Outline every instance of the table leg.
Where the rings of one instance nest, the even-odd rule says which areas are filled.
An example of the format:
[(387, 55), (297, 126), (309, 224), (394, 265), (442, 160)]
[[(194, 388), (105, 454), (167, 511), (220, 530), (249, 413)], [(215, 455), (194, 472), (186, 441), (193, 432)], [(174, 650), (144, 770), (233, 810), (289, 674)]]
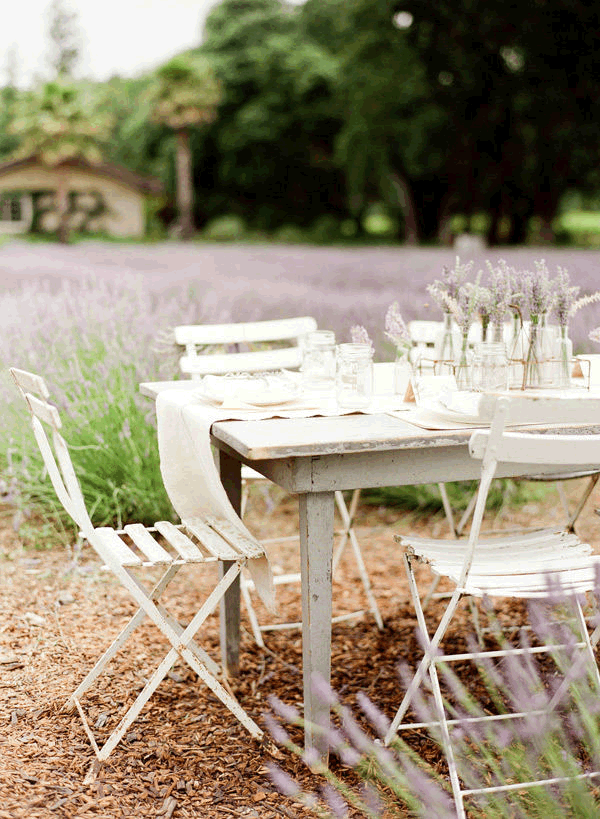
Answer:
[(331, 667), (332, 568), (334, 509), (334, 492), (329, 492), (302, 494), (299, 497), (301, 569), (302, 581), (302, 627), (304, 706), (304, 715), (308, 725), (305, 735), (305, 745), (317, 748), (327, 757), (327, 742), (309, 728), (311, 723), (326, 729), (330, 726), (330, 707), (319, 699), (314, 689), (313, 678), (315, 673), (329, 683)]
[[(221, 656), (223, 664), (227, 673), (232, 676), (237, 676), (239, 672), (240, 616), (240, 581), (238, 576), (224, 595), (220, 608), (220, 636)], [(241, 462), (220, 450), (219, 455), (220, 477), (231, 504), (239, 515), (241, 507)], [(221, 578), (233, 564), (229, 561), (220, 561), (219, 574)]]

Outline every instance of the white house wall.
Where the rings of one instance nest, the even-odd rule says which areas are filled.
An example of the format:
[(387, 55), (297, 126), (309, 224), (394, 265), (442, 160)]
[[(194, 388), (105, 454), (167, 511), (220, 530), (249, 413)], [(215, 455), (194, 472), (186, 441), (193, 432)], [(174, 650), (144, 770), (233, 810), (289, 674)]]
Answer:
[[(68, 179), (68, 190), (82, 194), (98, 191), (102, 196), (107, 212), (94, 219), (94, 229), (105, 231), (110, 235), (120, 237), (143, 237), (145, 226), (144, 203), (144, 195), (132, 188), (111, 178), (83, 170), (69, 168), (66, 172)], [(40, 165), (14, 169), (0, 176), (0, 191), (25, 191), (56, 190), (58, 171)], [(42, 227), (46, 230), (55, 230), (57, 226), (57, 218), (55, 214), (46, 214)], [(77, 227), (77, 214), (75, 214), (73, 227)]]

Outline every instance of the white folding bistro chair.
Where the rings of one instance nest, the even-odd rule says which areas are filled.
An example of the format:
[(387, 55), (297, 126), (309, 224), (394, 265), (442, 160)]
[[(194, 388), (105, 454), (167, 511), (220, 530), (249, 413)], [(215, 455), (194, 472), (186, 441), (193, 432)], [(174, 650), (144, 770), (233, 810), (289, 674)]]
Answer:
[[(120, 633), (69, 698), (68, 706), (79, 711), (85, 730), (99, 762), (106, 760), (174, 664), (181, 659), (187, 663), (254, 738), (262, 738), (263, 732), (222, 683), (223, 670), (196, 641), (198, 632), (250, 559), (265, 556), (261, 545), (240, 533), (225, 521), (193, 519), (178, 527), (164, 520), (148, 528), (138, 523), (127, 524), (121, 531), (106, 527), (95, 528), (88, 514), (66, 443), (61, 433), (61, 420), (57, 409), (50, 401), (49, 389), (41, 376), (14, 368), (10, 371), (29, 409), (34, 433), (49, 477), (61, 503), (105, 565), (125, 587), (139, 608)], [(80, 701), (144, 618), (150, 618), (170, 644), (168, 651), (111, 734), (99, 748)], [(208, 595), (187, 626), (181, 625), (160, 601), (169, 584), (183, 567), (192, 566), (212, 567), (217, 561), (226, 561), (230, 566)]]
[[(550, 482), (555, 485), (564, 514), (564, 525), (567, 531), (574, 532), (576, 523), (593, 491), (600, 477), (599, 470), (566, 470), (550, 477), (543, 475), (533, 475), (523, 476), (520, 480), (536, 482)], [(441, 321), (425, 320), (415, 320), (408, 323), (408, 327), (417, 358), (433, 361), (435, 344), (443, 325)], [(448, 525), (452, 534), (459, 537), (464, 533), (475, 508), (477, 493), (473, 493), (464, 511), (457, 522), (444, 483), (437, 483)], [(571, 509), (563, 482), (582, 479), (589, 478)], [(474, 323), (469, 332), (469, 343), (472, 347), (481, 338), (481, 326)], [(504, 335), (507, 343), (513, 326), (507, 322), (504, 327)]]
[[(305, 316), (245, 323), (175, 326), (174, 331), (175, 342), (186, 349), (180, 360), (180, 371), (197, 380), (204, 376), (243, 372), (256, 373), (284, 369), (297, 369), (302, 365), (303, 343), (307, 334), (317, 329), (317, 321), (312, 317)], [(335, 616), (333, 622), (358, 618), (368, 611), (372, 614), (379, 629), (383, 629), (383, 622), (374, 594), (354, 527), (354, 522), (360, 498), (360, 490), (356, 489), (352, 494), (348, 505), (341, 490), (335, 493), (335, 501), (342, 524), (336, 531), (338, 540), (333, 554), (332, 571), (334, 575), (347, 548), (350, 544), (364, 591), (367, 608)], [(263, 633), (268, 631), (301, 628), (301, 622), (273, 623), (261, 623), (252, 600), (253, 581), (244, 574), (241, 581), (241, 591), (255, 641), (260, 647), (264, 647)], [(248, 466), (242, 465), (242, 517), (246, 508), (250, 485), (268, 481), (262, 475)], [(274, 576), (275, 585), (300, 583), (300, 573), (288, 573)], [(267, 545), (298, 539), (296, 535), (289, 537), (279, 537), (262, 540)]]
[[(577, 663), (590, 662), (595, 682), (600, 686), (600, 679), (593, 650), (600, 635), (600, 625), (589, 635), (579, 597), (595, 588), (599, 559), (593, 556), (589, 545), (581, 542), (576, 535), (558, 527), (493, 537), (481, 537), (480, 532), (488, 491), (499, 464), (531, 464), (559, 470), (567, 465), (575, 467), (600, 463), (600, 435), (572, 434), (565, 435), (506, 430), (507, 423), (533, 419), (532, 411), (546, 423), (594, 423), (600, 416), (600, 399), (567, 399), (549, 398), (532, 401), (522, 397), (496, 399), (490, 430), (474, 431), (469, 442), (470, 456), (481, 461), (481, 477), (469, 538), (449, 540), (399, 536), (395, 538), (405, 549), (403, 560), (416, 613), (419, 636), (424, 653), (385, 738), (386, 745), (392, 742), (399, 731), (433, 727), (438, 731), (448, 764), (449, 776), (459, 818), (466, 817), (463, 801), (465, 797), (516, 788), (518, 784), (467, 789), (462, 786), (453, 747), (453, 732), (462, 720), (453, 718), (441, 689), (437, 669), (445, 663), (469, 661), (557, 651), (562, 648), (572, 650), (574, 644), (515, 647), (507, 640), (492, 650), (485, 650), (484, 633), (475, 623), (481, 650), (444, 654), (443, 641), (460, 601), (466, 596), (471, 600), (480, 597), (553, 600), (558, 584), (574, 607), (580, 636), (574, 646), (582, 652)], [(414, 563), (427, 563), (434, 573), (451, 581), (455, 589), (432, 635), (426, 622), (414, 572)], [(435, 702), (435, 720), (418, 723), (405, 719), (428, 675)], [(564, 680), (548, 706), (551, 711), (562, 702), (568, 680)], [(477, 718), (479, 722), (507, 717), (491, 714)], [(522, 787), (551, 782), (540, 777), (537, 783), (527, 782)], [(526, 716), (524, 711), (508, 717), (514, 719)]]

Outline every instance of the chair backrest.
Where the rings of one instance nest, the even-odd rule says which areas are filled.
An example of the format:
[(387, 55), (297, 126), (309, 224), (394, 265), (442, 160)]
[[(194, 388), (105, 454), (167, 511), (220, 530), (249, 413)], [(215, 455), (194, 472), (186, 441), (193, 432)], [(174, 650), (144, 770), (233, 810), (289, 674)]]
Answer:
[(508, 396), (483, 396), (479, 408), (487, 403), (492, 409), (490, 429), (474, 431), (469, 442), (469, 452), (472, 457), (482, 461), (481, 478), (464, 561), (457, 588), (462, 588), (469, 573), (480, 532), (488, 493), (499, 463), (511, 463), (552, 467), (556, 466), (558, 472), (572, 466), (600, 467), (600, 434), (588, 434), (583, 431), (578, 434), (558, 434), (507, 430), (507, 425), (523, 423), (539, 424), (545, 426), (553, 424), (600, 426), (600, 398), (556, 396), (543, 397), (523, 395)]
[(20, 369), (10, 368), (11, 374), (30, 411), (33, 430), (37, 442), (47, 471), (58, 498), (67, 512), (87, 537), (93, 534), (93, 526), (87, 511), (79, 483), (77, 479), (66, 443), (60, 431), (62, 426), (58, 409), (49, 402), (50, 393), (44, 379), (40, 376)]
[(185, 347), (185, 353), (180, 360), (180, 370), (196, 379), (206, 374), (222, 374), (232, 372), (256, 372), (286, 368), (297, 369), (302, 363), (303, 340), (307, 334), (317, 329), (317, 323), (314, 318), (306, 316), (266, 321), (209, 325), (191, 325), (177, 326), (174, 331), (176, 343)]

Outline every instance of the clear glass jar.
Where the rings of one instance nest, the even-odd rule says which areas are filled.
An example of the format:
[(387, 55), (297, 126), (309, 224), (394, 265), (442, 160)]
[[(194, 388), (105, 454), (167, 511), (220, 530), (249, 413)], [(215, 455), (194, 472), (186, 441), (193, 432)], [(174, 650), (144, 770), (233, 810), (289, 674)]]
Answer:
[(451, 313), (444, 313), (442, 326), (436, 336), (434, 344), (434, 357), (436, 364), (436, 374), (452, 374), (455, 360), (461, 349), (461, 333)]
[(454, 365), (454, 372), (458, 390), (470, 390), (472, 386), (472, 352), (469, 347), (468, 332), (464, 332), (461, 337), (461, 343), (456, 355)]
[(412, 368), (410, 360), (410, 348), (406, 347), (397, 347), (394, 365), (393, 384), (393, 390), (394, 394), (405, 394), (409, 379), (412, 373)]
[(323, 330), (310, 333), (306, 337), (303, 350), (303, 359), (301, 367), (303, 389), (309, 392), (332, 393), (335, 388), (336, 358), (335, 335), (333, 331)]
[(472, 389), (481, 392), (492, 392), (503, 391), (508, 389), (509, 369), (504, 342), (482, 341), (475, 345), (472, 362)]
[(555, 349), (554, 356), (556, 360), (555, 386), (560, 389), (567, 389), (571, 387), (571, 375), (573, 352), (573, 346), (568, 334), (568, 326), (559, 326), (559, 333), (555, 341)]
[(528, 346), (525, 359), (523, 388), (545, 388), (553, 386), (554, 370), (552, 359), (554, 351), (555, 330), (547, 324), (547, 314), (532, 314), (530, 318)]
[(344, 343), (337, 346), (336, 399), (340, 409), (365, 409), (371, 404), (373, 393), (373, 349), (370, 344), (360, 343)]

